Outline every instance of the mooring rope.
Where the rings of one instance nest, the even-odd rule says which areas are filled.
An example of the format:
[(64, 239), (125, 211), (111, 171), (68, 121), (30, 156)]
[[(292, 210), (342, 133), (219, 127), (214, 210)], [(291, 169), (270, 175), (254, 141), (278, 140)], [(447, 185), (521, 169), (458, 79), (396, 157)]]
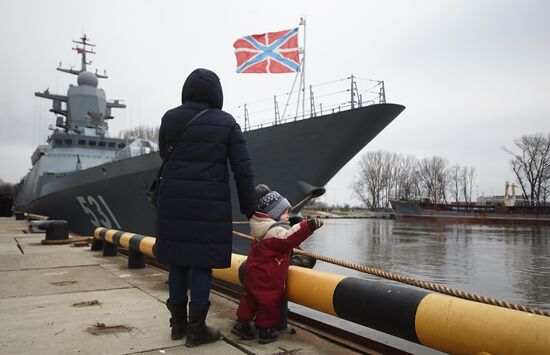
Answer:
[[(399, 282), (430, 290), (453, 296), (459, 298), (521, 311), (550, 317), (550, 312), (536, 308), (524, 305), (520, 305), (460, 290), (440, 285), (430, 282), (373, 268), (313, 253), (308, 252), (298, 249), (292, 249), (295, 254), (311, 257), (329, 263), (380, 277)], [(233, 230), (233, 235), (250, 240), (255, 240), (252, 236), (239, 232)]]

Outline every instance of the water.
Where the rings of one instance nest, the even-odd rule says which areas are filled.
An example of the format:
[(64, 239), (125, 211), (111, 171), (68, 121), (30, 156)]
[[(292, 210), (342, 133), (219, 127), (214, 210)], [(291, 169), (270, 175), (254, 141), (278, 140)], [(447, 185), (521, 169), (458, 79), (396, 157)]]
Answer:
[[(375, 219), (327, 219), (323, 227), (301, 245), (303, 250), (371, 267), (514, 303), (527, 305), (550, 311), (550, 227), (532, 226), (485, 226), (479, 225), (422, 223)], [(313, 317), (345, 327), (353, 327), (354, 331), (415, 353), (430, 352), (425, 349), (377, 332), (367, 331), (348, 322), (318, 314)], [(377, 279), (377, 277), (318, 261), (315, 269), (362, 278)], [(305, 313), (315, 312), (293, 305), (292, 309)]]

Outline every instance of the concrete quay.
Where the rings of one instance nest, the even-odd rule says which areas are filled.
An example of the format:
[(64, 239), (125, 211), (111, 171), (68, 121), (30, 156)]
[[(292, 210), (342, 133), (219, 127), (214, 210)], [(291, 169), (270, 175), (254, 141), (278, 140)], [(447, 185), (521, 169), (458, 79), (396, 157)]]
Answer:
[(91, 251), (89, 246), (79, 247), (72, 244), (46, 245), (40, 243), (46, 236), (42, 233), (28, 233), (27, 221), (17, 221), (13, 218), (0, 218), (0, 354), (178, 354), (182, 353), (205, 354), (352, 354), (360, 352), (328, 339), (297, 323), (288, 322), (297, 331), (293, 334), (286, 332), (282, 333), (279, 340), (271, 344), (261, 345), (254, 340), (244, 341), (230, 333), (238, 304), (236, 300), (215, 291), (211, 295), (212, 304), (207, 320), (210, 326), (220, 329), (224, 337), (217, 342), (193, 348), (185, 348), (183, 341), (170, 340), (169, 313), (164, 303), (167, 297), (167, 275), (165, 271), (149, 266), (143, 269), (127, 269), (127, 258), (120, 255), (112, 257), (103, 257), (101, 251)]

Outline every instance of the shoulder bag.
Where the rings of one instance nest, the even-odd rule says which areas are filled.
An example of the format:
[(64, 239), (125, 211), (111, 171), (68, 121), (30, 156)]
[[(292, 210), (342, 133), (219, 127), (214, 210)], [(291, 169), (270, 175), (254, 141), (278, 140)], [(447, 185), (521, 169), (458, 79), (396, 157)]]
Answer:
[(186, 125), (179, 129), (174, 140), (168, 144), (167, 151), (167, 155), (161, 164), (157, 172), (156, 177), (150, 185), (148, 193), (151, 205), (156, 208), (160, 185), (165, 164), (169, 160), (172, 153), (175, 147), (175, 145), (188, 127), (197, 119), (205, 113), (211, 109), (204, 109), (194, 116)]

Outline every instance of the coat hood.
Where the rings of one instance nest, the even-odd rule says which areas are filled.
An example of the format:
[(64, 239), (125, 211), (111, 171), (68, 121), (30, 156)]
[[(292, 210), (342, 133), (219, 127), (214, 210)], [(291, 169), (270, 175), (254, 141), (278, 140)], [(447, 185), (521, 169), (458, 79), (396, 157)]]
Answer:
[(267, 232), (276, 221), (267, 215), (262, 213), (256, 212), (252, 217), (250, 221), (251, 235), (257, 240), (262, 240)]
[(200, 68), (194, 70), (187, 78), (182, 89), (182, 105), (189, 101), (203, 103), (207, 103), (212, 108), (216, 108), (221, 109), (223, 105), (223, 92), (219, 78), (213, 71), (206, 69)]

